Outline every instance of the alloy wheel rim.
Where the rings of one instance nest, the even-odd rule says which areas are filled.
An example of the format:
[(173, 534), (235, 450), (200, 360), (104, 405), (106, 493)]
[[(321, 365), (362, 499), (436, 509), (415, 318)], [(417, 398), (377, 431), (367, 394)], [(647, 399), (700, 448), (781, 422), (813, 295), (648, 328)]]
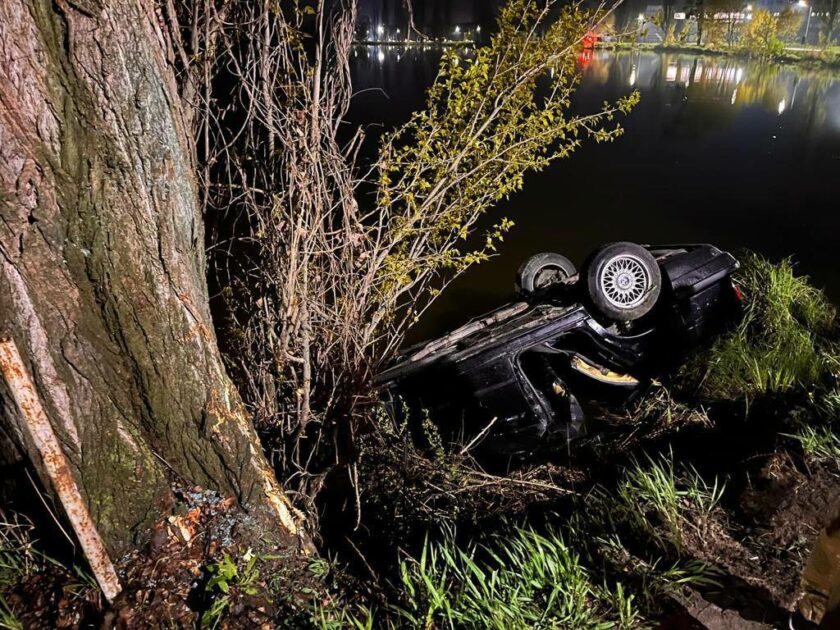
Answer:
[(624, 254), (612, 258), (605, 263), (600, 274), (600, 283), (602, 292), (608, 302), (615, 307), (625, 310), (629, 310), (641, 304), (649, 291), (650, 283), (650, 276), (646, 266), (638, 257), (632, 255)]

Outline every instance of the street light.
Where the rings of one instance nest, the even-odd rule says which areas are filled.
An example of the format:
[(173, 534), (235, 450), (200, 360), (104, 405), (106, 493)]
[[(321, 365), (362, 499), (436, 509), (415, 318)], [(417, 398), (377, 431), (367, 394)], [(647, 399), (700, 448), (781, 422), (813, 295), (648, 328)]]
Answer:
[(805, 32), (802, 38), (802, 44), (805, 45), (806, 43), (810, 25), (811, 18), (813, 11), (813, 7), (805, 0), (799, 0), (797, 4), (801, 7), (808, 7), (809, 10), (807, 19)]

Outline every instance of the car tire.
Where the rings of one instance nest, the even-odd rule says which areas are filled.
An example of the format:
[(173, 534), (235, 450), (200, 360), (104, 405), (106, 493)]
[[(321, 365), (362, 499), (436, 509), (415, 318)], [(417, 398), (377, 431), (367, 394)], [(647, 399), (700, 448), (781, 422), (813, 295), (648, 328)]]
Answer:
[(612, 320), (627, 322), (637, 320), (651, 311), (656, 304), (660, 295), (662, 282), (660, 269), (653, 255), (644, 248), (636, 244), (627, 242), (617, 242), (605, 246), (594, 253), (585, 264), (584, 275), (589, 299), (592, 305), (599, 314)]
[(531, 295), (554, 284), (561, 282), (577, 274), (574, 264), (566, 257), (555, 253), (547, 252), (534, 255), (525, 261), (518, 270), (516, 278), (516, 287), (517, 293), (524, 296)]

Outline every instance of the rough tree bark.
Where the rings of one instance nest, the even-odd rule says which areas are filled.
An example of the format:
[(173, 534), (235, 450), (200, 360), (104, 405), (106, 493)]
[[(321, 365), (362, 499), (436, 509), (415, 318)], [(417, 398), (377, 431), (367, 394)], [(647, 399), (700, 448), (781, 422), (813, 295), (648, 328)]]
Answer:
[[(172, 480), (234, 494), (287, 542), (300, 541), (297, 520), (265, 462), (256, 437), (222, 365), (209, 314), (203, 236), (188, 115), (182, 108), (154, 0), (1, 0), (0, 5), (0, 334), (12, 336), (24, 355), (54, 429), (62, 441), (77, 482), (111, 554), (118, 555), (131, 548), (167, 502)], [(21, 417), (1, 384), (0, 433), (0, 446), (32, 455), (20, 429)]]

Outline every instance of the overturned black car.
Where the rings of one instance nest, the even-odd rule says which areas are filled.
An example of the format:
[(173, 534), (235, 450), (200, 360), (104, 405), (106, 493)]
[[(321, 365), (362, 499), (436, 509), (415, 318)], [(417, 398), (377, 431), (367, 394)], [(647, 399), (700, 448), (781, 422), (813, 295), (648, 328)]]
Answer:
[(501, 455), (520, 455), (586, 434), (587, 419), (606, 407), (625, 405), (641, 393), (652, 380), (674, 368), (696, 342), (719, 330), (737, 312), (740, 295), (730, 276), (739, 266), (734, 257), (710, 245), (643, 246), (622, 242), (603, 246), (588, 258), (579, 275), (569, 259), (554, 253), (537, 254), (524, 263), (517, 274), (517, 289), (521, 300), (474, 319), (446, 336), (408, 348), (379, 378), (380, 385), (412, 415), (426, 414), (451, 438), (480, 439), (482, 448)]

